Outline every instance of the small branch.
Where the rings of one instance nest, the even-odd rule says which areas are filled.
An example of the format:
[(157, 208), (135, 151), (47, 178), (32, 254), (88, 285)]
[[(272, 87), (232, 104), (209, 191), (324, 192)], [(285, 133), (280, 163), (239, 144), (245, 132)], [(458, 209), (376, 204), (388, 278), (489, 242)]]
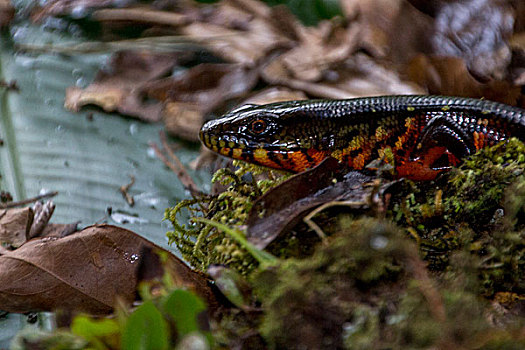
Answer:
[(180, 160), (178, 158), (173, 152), (170, 147), (167, 143), (164, 133), (160, 133), (161, 142), (165, 151), (169, 156), (172, 160), (171, 162), (162, 151), (158, 147), (154, 142), (149, 144), (153, 149), (158, 158), (169, 168), (175, 173), (185, 188), (194, 196), (202, 194), (202, 192), (195, 183)]
[(128, 190), (133, 186), (135, 182), (135, 178), (133, 175), (129, 175), (131, 182), (125, 185), (122, 185), (119, 189), (126, 201), (131, 207), (135, 204), (133, 196), (128, 193)]
[(20, 91), (19, 87), (16, 81), (17, 80), (13, 80), (8, 82), (4, 80), (0, 80), (0, 88), (5, 88), (8, 90), (18, 92)]
[(331, 201), (333, 202), (328, 202), (318, 207), (310, 212), (303, 220), (310, 228), (316, 232), (319, 237), (323, 240), (326, 238), (326, 235), (322, 229), (311, 219), (322, 211), (330, 207), (339, 206), (346, 206), (357, 209), (362, 207), (367, 204), (362, 201)]
[(30, 198), (24, 200), (5, 203), (0, 203), (0, 209), (6, 209), (13, 208), (33, 203), (42, 199), (50, 198), (55, 196), (59, 193), (57, 191), (53, 191)]

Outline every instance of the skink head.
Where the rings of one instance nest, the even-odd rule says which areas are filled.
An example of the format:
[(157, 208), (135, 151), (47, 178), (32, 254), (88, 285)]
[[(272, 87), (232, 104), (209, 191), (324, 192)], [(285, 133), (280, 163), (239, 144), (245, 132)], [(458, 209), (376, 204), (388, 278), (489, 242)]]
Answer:
[(200, 138), (205, 146), (222, 155), (278, 169), (288, 170), (297, 172), (313, 166), (319, 162), (304, 154), (313, 147), (314, 135), (310, 135), (301, 124), (308, 125), (307, 120), (302, 120), (296, 109), (290, 108), (290, 103), (256, 106), (258, 105), (245, 105), (230, 112), (218, 119), (207, 122), (200, 131)]

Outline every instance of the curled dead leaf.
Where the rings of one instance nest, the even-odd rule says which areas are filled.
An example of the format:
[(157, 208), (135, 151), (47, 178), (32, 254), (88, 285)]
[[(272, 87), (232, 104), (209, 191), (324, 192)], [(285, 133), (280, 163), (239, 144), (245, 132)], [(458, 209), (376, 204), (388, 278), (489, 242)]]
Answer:
[(386, 68), (375, 62), (367, 56), (358, 54), (353, 56), (340, 66), (338, 70), (330, 70), (325, 73), (323, 80), (316, 82), (310, 82), (292, 78), (282, 62), (278, 60), (274, 60), (268, 63), (261, 71), (261, 77), (270, 84), (281, 85), (297, 90), (301, 90), (312, 96), (323, 98), (340, 99), (351, 98), (365, 96), (400, 94), (419, 94), (424, 93), (424, 90), (412, 83), (401, 80), (396, 72)]
[(199, 142), (198, 133), (204, 121), (204, 114), (202, 108), (198, 105), (193, 103), (175, 102), (169, 102), (165, 104), (163, 112), (163, 117), (166, 129), (169, 134), (188, 140), (196, 142)]

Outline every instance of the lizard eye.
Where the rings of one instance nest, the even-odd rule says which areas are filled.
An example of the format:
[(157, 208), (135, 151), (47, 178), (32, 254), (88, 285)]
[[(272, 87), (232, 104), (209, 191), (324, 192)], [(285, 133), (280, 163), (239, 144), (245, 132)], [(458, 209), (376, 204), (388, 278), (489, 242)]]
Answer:
[(253, 121), (250, 126), (252, 132), (253, 132), (256, 134), (260, 134), (266, 130), (267, 126), (267, 122), (261, 119), (259, 119), (254, 121)]

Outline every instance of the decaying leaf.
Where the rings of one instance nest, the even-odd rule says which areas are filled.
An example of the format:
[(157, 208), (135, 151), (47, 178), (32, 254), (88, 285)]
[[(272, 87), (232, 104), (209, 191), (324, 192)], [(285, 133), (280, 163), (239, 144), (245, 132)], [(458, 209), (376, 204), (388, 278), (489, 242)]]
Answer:
[(13, 18), (14, 18), (15, 13), (15, 9), (14, 8), (11, 4), (10, 0), (0, 0), (0, 28), (3, 28), (8, 26)]
[(470, 0), (466, 1), (443, 1), (435, 17), (435, 33), (430, 37), (434, 55), (457, 57), (463, 58), (469, 70), (478, 77), (502, 79), (506, 76), (506, 68), (510, 62), (510, 50), (507, 42), (513, 31), (514, 17), (511, 9), (506, 2), (489, 0)]
[(336, 25), (332, 22), (323, 22), (317, 27), (311, 28), (299, 27), (298, 33), (300, 36), (299, 45), (293, 48), (276, 59), (282, 61), (282, 63), (294, 78), (307, 81), (318, 81), (322, 79), (325, 71), (338, 63), (344, 62), (357, 47), (359, 42), (360, 28), (358, 25), (348, 25), (346, 28), (340, 25)]
[(214, 54), (229, 62), (238, 63), (251, 67), (256, 66), (271, 50), (291, 45), (290, 40), (278, 30), (270, 20), (271, 10), (264, 5), (258, 4), (254, 1), (244, 0), (221, 1), (212, 13), (203, 21), (197, 21), (181, 29), (182, 33), (192, 38), (208, 37), (215, 36), (215, 40), (209, 41), (206, 45)]
[[(112, 225), (95, 225), (63, 238), (51, 237), (31, 240), (16, 250), (0, 256), (0, 309), (12, 312), (49, 311), (57, 309), (64, 309), (82, 311), (94, 314), (104, 314), (112, 311), (117, 296), (130, 304), (134, 299), (136, 294), (137, 272), (143, 258), (141, 252), (144, 247), (149, 247), (155, 250), (162, 250), (150, 242), (130, 231)], [(181, 261), (166, 251), (177, 277), (176, 282), (185, 287), (197, 289), (196, 293), (208, 295), (201, 288), (207, 288), (202, 276), (192, 271)]]
[(243, 96), (249, 92), (255, 85), (258, 79), (257, 72), (237, 64), (200, 64), (175, 76), (149, 83), (142, 88), (150, 97), (164, 102), (163, 119), (167, 130), (170, 134), (194, 141), (198, 141), (198, 132), (204, 121), (204, 116), (222, 105), (230, 99)]
[(0, 210), (0, 244), (12, 247), (18, 247), (25, 243), (29, 234), (33, 222), (34, 214), (33, 210), (29, 207), (24, 207), (26, 208)]
[(45, 202), (47, 203), (37, 202), (33, 205), (34, 219), (29, 232), (28, 233), (27, 238), (30, 239), (35, 237), (40, 236), (46, 227), (54, 212), (55, 206), (54, 202), (50, 201)]
[(506, 81), (491, 80), (485, 83), (480, 82), (472, 76), (462, 58), (419, 55), (413, 59), (407, 67), (407, 76), (419, 85), (424, 87), (432, 94), (439, 94), (455, 96), (462, 96), (484, 98), (505, 103), (511, 105), (520, 105), (521, 88)]
[[(115, 5), (115, 0), (52, 0), (50, 1), (46, 1), (42, 7), (36, 7), (32, 12), (32, 19), (35, 21), (39, 21), (50, 16), (64, 16), (69, 15), (78, 18), (87, 16), (94, 9), (107, 7)], [(129, 1), (128, 4), (130, 4), (134, 1)]]
[(109, 112), (117, 111), (125, 115), (133, 116), (146, 121), (159, 121), (161, 117), (162, 106), (160, 102), (146, 101), (141, 88), (147, 82), (161, 77), (169, 73), (176, 63), (176, 57), (171, 54), (155, 54), (143, 52), (120, 52), (113, 57), (108, 71), (99, 71), (93, 83), (84, 89), (76, 87), (69, 87), (66, 91), (65, 108), (78, 112), (82, 106), (94, 104)]
[(365, 197), (370, 191), (363, 189), (363, 184), (373, 178), (358, 172), (351, 172), (343, 177), (341, 165), (334, 158), (328, 158), (315, 168), (296, 175), (279, 185), (269, 190), (255, 202), (246, 223), (248, 227), (247, 234), (248, 240), (260, 249), (263, 249), (283, 232), (296, 224), (311, 210), (323, 204), (334, 201), (350, 200), (362, 202), (366, 207)]
[(278, 87), (271, 88), (265, 89), (259, 92), (245, 100), (244, 100), (242, 104), (257, 104), (259, 105), (292, 100), (304, 100), (308, 97), (301, 91), (295, 90), (291, 90), (286, 88)]

